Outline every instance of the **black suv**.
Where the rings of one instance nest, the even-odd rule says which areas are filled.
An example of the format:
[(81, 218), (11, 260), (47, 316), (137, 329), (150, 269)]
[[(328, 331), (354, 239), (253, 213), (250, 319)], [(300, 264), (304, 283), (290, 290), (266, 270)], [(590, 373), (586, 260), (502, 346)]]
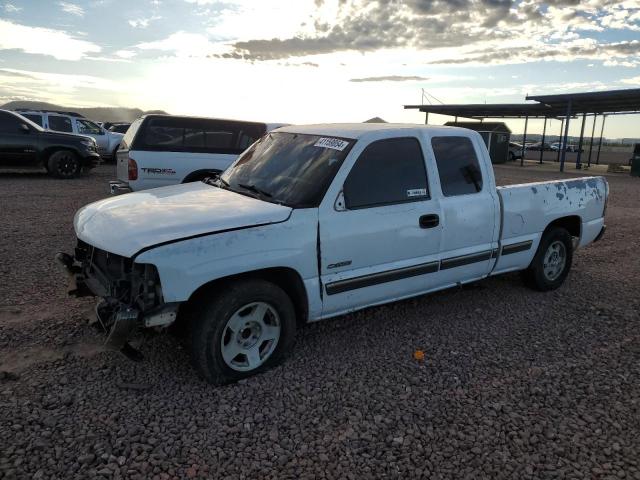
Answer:
[(35, 168), (45, 168), (49, 174), (58, 178), (72, 178), (78, 175), (84, 169), (89, 169), (95, 167), (99, 159), (95, 140), (90, 137), (58, 132), (46, 131), (36, 124), (15, 112), (0, 110), (0, 168), (16, 168), (20, 169)]

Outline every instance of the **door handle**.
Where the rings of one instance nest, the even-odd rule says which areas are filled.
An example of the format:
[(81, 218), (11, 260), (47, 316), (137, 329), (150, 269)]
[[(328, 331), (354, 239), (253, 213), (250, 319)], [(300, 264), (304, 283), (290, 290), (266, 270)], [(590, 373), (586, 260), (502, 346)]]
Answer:
[(439, 224), (439, 216), (436, 214), (429, 214), (427, 215), (422, 215), (419, 219), (419, 226), (424, 229), (437, 227)]

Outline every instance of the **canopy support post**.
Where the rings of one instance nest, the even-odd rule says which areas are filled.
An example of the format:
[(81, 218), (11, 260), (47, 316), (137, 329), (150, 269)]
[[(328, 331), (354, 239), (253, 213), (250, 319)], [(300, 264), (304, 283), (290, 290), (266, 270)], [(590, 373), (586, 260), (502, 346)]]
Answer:
[(540, 148), (540, 154), (539, 163), (542, 164), (543, 162), (544, 145), (545, 141), (546, 131), (547, 121), (547, 117), (545, 117), (544, 120), (543, 132), (542, 137)]
[(561, 125), (560, 132), (558, 140), (558, 146), (556, 162), (558, 162), (560, 161), (560, 157), (562, 142), (562, 134), (564, 127), (564, 119), (561, 119)]
[(599, 142), (597, 155), (596, 160), (596, 165), (598, 165), (600, 156), (601, 149), (603, 138), (603, 134), (606, 117), (606, 113), (602, 118), (603, 118), (602, 122), (600, 138)]
[(588, 161), (588, 165), (587, 167), (588, 169), (591, 165), (591, 161), (593, 146), (594, 137), (595, 129), (597, 118), (597, 114), (594, 114), (592, 130), (590, 144)]
[(581, 169), (581, 155), (584, 135), (584, 131), (586, 119), (586, 113), (583, 113), (581, 129), (580, 137), (578, 146), (578, 150), (576, 160), (576, 169)]
[(566, 155), (566, 150), (568, 139), (568, 133), (570, 121), (572, 110), (572, 103), (570, 99), (567, 105), (567, 109), (565, 122), (564, 129), (564, 133), (561, 145), (562, 149), (560, 163), (560, 171), (563, 172), (564, 170), (564, 166)]

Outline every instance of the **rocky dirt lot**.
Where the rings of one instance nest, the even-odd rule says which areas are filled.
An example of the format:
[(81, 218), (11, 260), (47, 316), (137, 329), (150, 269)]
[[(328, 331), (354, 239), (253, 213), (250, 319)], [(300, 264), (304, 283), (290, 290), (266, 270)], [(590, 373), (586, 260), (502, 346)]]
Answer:
[[(160, 479), (177, 478), (518, 478), (603, 478), (640, 479), (640, 179), (610, 175), (611, 194), (607, 222), (609, 230), (601, 242), (577, 252), (569, 279), (560, 290), (544, 294), (526, 289), (515, 274), (486, 280), (469, 286), (372, 309), (309, 326), (301, 330), (291, 359), (279, 368), (236, 385), (215, 389), (197, 378), (179, 341), (169, 335), (148, 335), (141, 340), (145, 361), (137, 364), (101, 347), (101, 337), (86, 323), (91, 301), (67, 298), (65, 277), (52, 260), (55, 252), (73, 247), (72, 214), (82, 205), (105, 196), (114, 167), (103, 165), (89, 175), (73, 181), (57, 181), (40, 174), (0, 174), (0, 478), (69, 479), (102, 478)], [(550, 179), (560, 175), (501, 165), (496, 171), (501, 184)], [(422, 363), (412, 356), (418, 348), (426, 353)]]

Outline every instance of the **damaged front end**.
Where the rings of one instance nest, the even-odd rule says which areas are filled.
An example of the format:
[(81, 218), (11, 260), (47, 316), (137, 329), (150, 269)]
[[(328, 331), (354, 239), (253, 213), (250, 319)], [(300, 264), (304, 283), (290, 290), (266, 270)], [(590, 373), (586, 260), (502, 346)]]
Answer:
[(101, 301), (96, 306), (96, 322), (107, 334), (106, 344), (111, 347), (122, 350), (129, 358), (139, 359), (141, 355), (129, 345), (128, 340), (137, 328), (167, 326), (175, 320), (179, 303), (164, 303), (159, 275), (154, 265), (134, 263), (131, 259), (96, 248), (79, 239), (73, 256), (63, 253), (56, 254), (56, 259), (65, 269), (69, 276), (69, 295), (78, 297), (91, 296), (100, 297)]

